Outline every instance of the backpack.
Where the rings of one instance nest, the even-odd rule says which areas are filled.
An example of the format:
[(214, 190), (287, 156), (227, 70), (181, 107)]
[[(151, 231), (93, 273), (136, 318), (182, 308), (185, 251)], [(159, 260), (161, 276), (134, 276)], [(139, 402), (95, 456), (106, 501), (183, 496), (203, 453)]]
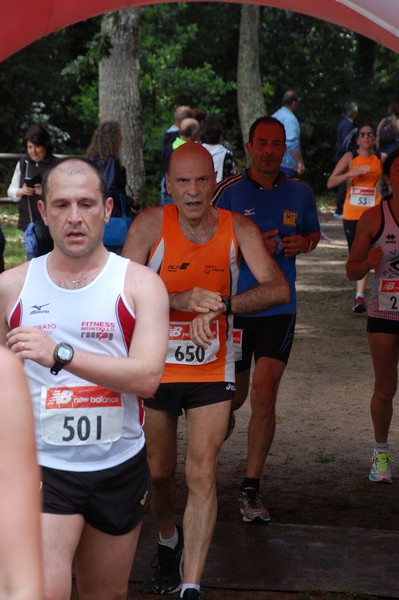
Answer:
[(389, 116), (384, 119), (379, 130), (379, 146), (386, 146), (392, 144), (396, 141), (397, 133), (394, 117)]

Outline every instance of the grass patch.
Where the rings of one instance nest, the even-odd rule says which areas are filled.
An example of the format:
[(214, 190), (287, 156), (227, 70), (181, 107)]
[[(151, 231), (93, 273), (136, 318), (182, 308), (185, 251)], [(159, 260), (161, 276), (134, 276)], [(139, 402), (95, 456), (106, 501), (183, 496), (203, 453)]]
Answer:
[(17, 225), (18, 221), (18, 205), (14, 204), (2, 205), (0, 208), (0, 224), (6, 239), (6, 245), (4, 254), (5, 262), (5, 268), (7, 269), (22, 263), (26, 260), (26, 255), (23, 243), (22, 231), (18, 229)]

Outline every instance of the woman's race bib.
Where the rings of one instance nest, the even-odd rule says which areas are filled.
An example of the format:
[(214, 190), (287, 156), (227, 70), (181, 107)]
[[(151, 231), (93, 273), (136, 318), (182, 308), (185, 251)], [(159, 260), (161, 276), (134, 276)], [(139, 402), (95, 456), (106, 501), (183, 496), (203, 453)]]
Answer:
[(370, 207), (375, 206), (376, 192), (376, 188), (358, 187), (351, 187), (350, 192), (350, 204), (355, 206), (364, 207)]

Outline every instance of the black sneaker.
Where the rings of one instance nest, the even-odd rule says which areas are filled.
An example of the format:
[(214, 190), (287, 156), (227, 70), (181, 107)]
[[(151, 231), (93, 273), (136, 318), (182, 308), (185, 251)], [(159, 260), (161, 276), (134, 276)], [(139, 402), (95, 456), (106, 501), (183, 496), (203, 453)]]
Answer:
[(180, 590), (182, 582), (182, 561), (184, 545), (183, 535), (183, 531), (181, 527), (177, 526), (179, 540), (175, 550), (158, 542), (157, 554), (151, 564), (156, 570), (151, 583), (152, 590), (155, 594), (164, 595), (172, 594)]
[(182, 597), (182, 600), (200, 600), (200, 592), (194, 588), (187, 588), (184, 593)]

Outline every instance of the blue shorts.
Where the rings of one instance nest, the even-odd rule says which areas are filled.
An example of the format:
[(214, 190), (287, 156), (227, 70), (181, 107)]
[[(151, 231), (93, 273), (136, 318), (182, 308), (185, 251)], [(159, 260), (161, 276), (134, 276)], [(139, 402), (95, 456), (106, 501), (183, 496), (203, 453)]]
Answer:
[(146, 456), (145, 446), (137, 455), (121, 464), (114, 467), (102, 470), (89, 472), (75, 472), (59, 470), (42, 466), (42, 512), (61, 515), (67, 515), (78, 514), (82, 515), (87, 523), (98, 530), (111, 535), (123, 535), (133, 530), (142, 520), (149, 508), (150, 494), (150, 474)]
[(296, 319), (296, 315), (276, 315), (268, 317), (246, 317), (234, 316), (234, 329), (243, 329), (242, 344), (242, 359), (236, 362), (236, 372), (240, 373), (250, 369), (253, 355), (256, 361), (261, 357), (273, 358), (287, 364), (290, 354), (294, 337)]
[(162, 383), (153, 397), (144, 400), (145, 407), (161, 410), (165, 410), (176, 416), (182, 415), (184, 410), (205, 406), (228, 400), (232, 400), (236, 388), (234, 382), (209, 382), (205, 383), (200, 382), (196, 383)]

